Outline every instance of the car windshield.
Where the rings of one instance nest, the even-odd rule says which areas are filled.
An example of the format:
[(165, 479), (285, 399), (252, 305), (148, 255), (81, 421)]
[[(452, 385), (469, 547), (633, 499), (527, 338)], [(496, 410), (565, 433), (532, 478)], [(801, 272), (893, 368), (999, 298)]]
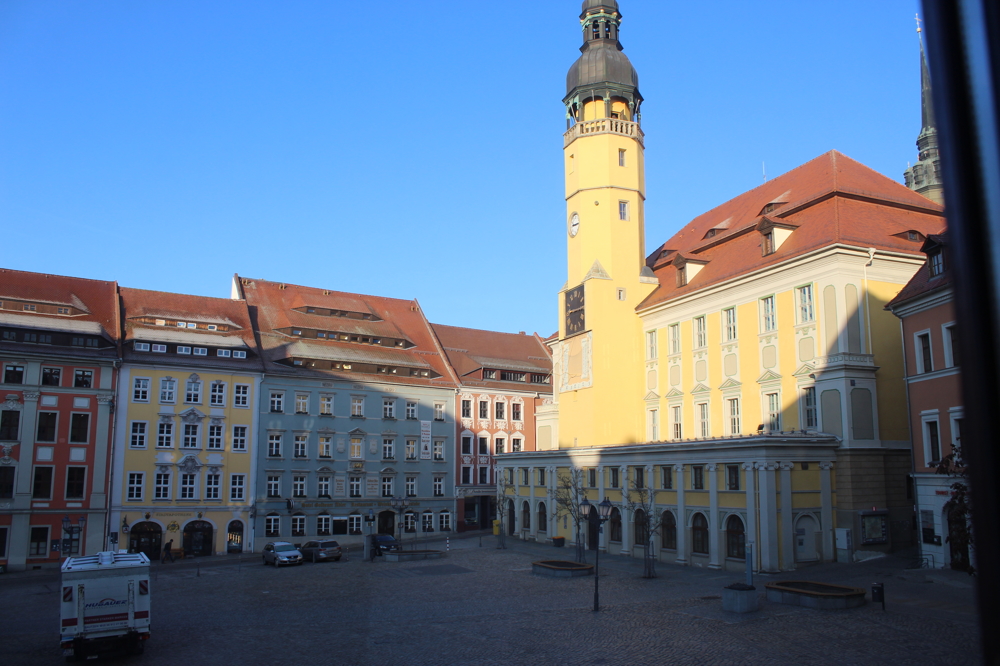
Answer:
[(286, 552), (295, 550), (294, 546), (290, 544), (279, 544), (274, 547), (276, 552)]
[(338, 542), (336, 541), (330, 541), (326, 542), (322, 542), (319, 546), (323, 548), (334, 548), (339, 546)]

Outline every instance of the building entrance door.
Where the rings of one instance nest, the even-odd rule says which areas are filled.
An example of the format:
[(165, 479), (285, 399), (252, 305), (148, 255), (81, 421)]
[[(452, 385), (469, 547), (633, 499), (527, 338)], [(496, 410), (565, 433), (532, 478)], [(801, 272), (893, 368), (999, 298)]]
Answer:
[(230, 522), (227, 531), (227, 553), (241, 553), (243, 549), (243, 521), (235, 520)]
[(396, 516), (393, 511), (381, 511), (378, 515), (377, 526), (378, 524), (378, 533), (383, 534), (394, 535), (395, 531), (395, 522)]
[(811, 516), (802, 515), (796, 523), (796, 531), (794, 544), (795, 562), (811, 562), (819, 559), (818, 553), (816, 547), (816, 534), (817, 530), (816, 521)]
[(144, 553), (152, 561), (159, 560), (161, 547), (162, 535), (162, 528), (156, 523), (149, 521), (145, 521), (134, 524), (131, 528), (129, 535), (129, 553)]
[(211, 555), (213, 551), (213, 528), (210, 522), (199, 520), (188, 523), (184, 528), (183, 533), (183, 547), (185, 556), (204, 556)]

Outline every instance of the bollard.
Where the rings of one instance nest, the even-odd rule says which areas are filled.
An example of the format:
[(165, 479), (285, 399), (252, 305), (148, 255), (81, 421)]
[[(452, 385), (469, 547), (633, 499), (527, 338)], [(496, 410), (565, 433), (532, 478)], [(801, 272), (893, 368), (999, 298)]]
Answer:
[(884, 591), (884, 583), (872, 583), (872, 590), (871, 594), (873, 603), (881, 603), (883, 611), (886, 611)]
[(450, 551), (450, 536), (449, 536), (447, 537), (446, 538), (446, 552)]

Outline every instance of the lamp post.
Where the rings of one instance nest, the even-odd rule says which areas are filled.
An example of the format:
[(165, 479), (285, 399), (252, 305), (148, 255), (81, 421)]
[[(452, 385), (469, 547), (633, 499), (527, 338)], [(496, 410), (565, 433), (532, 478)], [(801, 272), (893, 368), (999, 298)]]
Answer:
[(408, 500), (404, 497), (392, 497), (390, 501), (391, 507), (399, 513), (399, 539), (400, 549), (402, 549), (403, 518), (404, 512), (408, 505)]
[(374, 561), (371, 557), (371, 552), (373, 548), (371, 536), (372, 536), (374, 527), (375, 519), (373, 509), (369, 508), (368, 515), (364, 519), (368, 525), (369, 531), (369, 540), (364, 540), (365, 546), (363, 550), (363, 559)]
[[(596, 505), (598, 512), (598, 535), (602, 534), (604, 523), (609, 519), (613, 506), (606, 497), (603, 501)], [(594, 612), (599, 611), (599, 567), (600, 537), (599, 535), (597, 547), (595, 551), (595, 567), (594, 574), (595, 578), (594, 599)], [(580, 504), (581, 515), (586, 516), (589, 522), (590, 510), (592, 506), (585, 497)]]
[[(64, 541), (64, 545), (69, 545), (70, 548), (63, 548), (63, 553), (67, 558), (70, 554), (65, 551), (71, 550), (71, 543), (74, 536), (81, 534), (85, 527), (86, 523), (86, 516), (82, 514), (79, 518), (76, 525), (73, 524), (68, 515), (64, 515), (62, 522), (63, 531), (70, 536), (70, 539)], [(69, 544), (65, 543), (69, 540)]]

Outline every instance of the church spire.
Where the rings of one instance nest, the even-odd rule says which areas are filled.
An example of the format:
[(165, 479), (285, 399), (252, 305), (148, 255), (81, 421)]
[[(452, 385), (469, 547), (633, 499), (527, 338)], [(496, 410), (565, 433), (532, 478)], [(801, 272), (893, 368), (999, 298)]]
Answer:
[(921, 108), (922, 126), (916, 142), (918, 149), (918, 162), (904, 172), (905, 185), (937, 203), (943, 204), (943, 187), (940, 175), (940, 167), (939, 152), (929, 70), (922, 37), (921, 20), (918, 15), (917, 25), (920, 59), (921, 87)]

